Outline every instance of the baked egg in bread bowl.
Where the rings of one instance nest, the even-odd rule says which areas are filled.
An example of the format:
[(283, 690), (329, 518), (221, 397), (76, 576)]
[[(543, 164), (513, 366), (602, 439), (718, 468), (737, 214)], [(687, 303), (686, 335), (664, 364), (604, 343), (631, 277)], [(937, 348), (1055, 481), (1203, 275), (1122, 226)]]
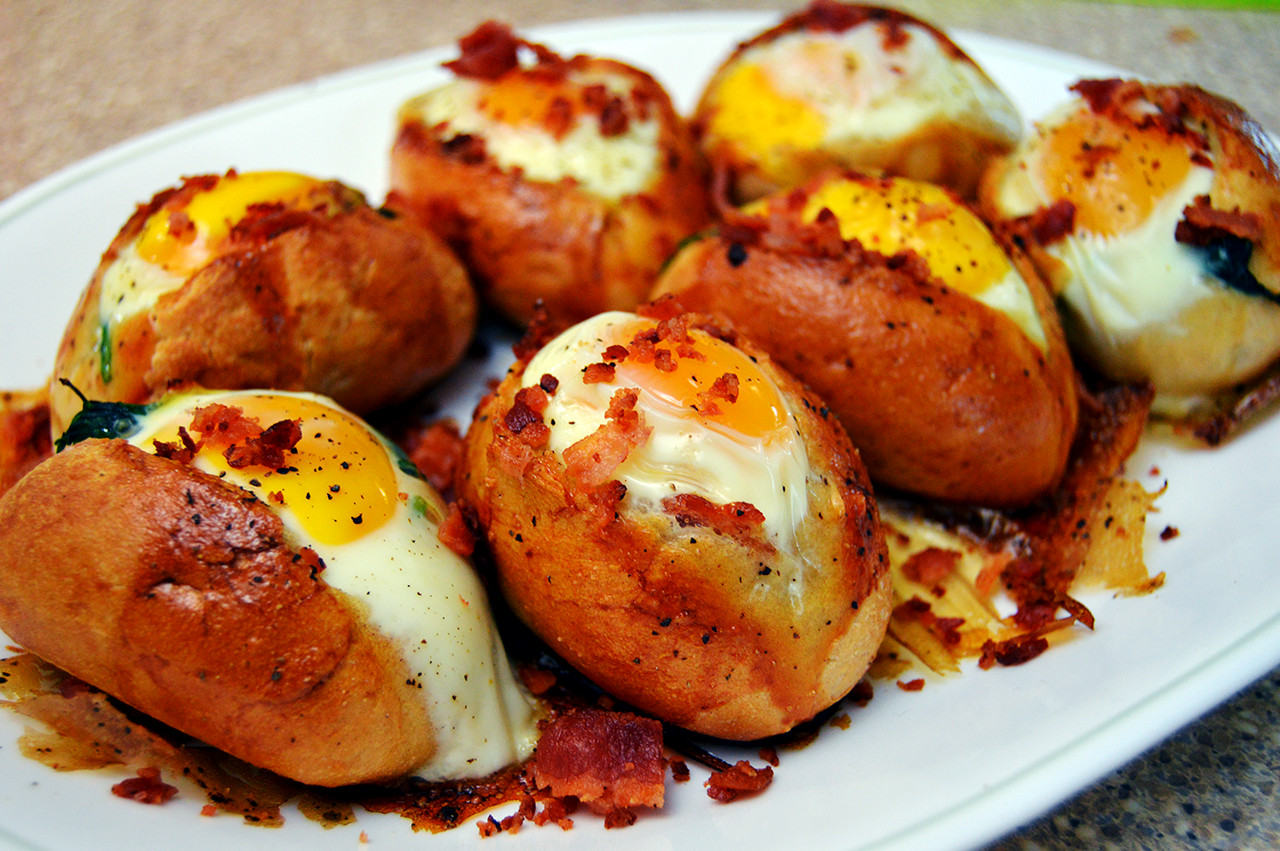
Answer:
[(877, 484), (940, 500), (1008, 507), (1026, 503), (1055, 485), (1065, 467), (1077, 420), (1075, 373), (1047, 292), (1030, 263), (1001, 242), (956, 195), (943, 188), (916, 180), (832, 174), (756, 203), (681, 250), (664, 273), (654, 294), (672, 296), (687, 309), (724, 317), (822, 397), (843, 423)]
[(1280, 355), (1280, 176), (1275, 145), (1238, 105), (1191, 85), (1160, 85), (1130, 80), (1083, 80), (1072, 87), (1075, 96), (1041, 121), (1018, 149), (992, 167), (982, 183), (981, 202), (989, 217), (1014, 223), (1055, 293), (1068, 339), (1083, 359), (1114, 381), (1150, 381), (1156, 390), (1155, 411), (1176, 418), (1203, 414), (1264, 372)]
[(360, 414), (409, 397), (442, 376), (460, 359), (475, 332), (477, 300), (461, 262), (433, 232), (370, 207), (358, 190), (293, 172), (234, 172), (191, 177), (140, 206), (110, 244), (67, 327), (56, 358), (50, 394), (54, 435), (62, 433), (81, 403), (61, 379), (67, 379), (90, 399), (143, 404), (187, 386), (234, 388), (268, 387), (324, 393)]
[(156, 719), (254, 765), (304, 783), (326, 786), (393, 780), (409, 775), (444, 779), (483, 776), (530, 755), (540, 710), (516, 682), (489, 614), (484, 587), (468, 562), (442, 543), (438, 534), (446, 505), (394, 448), (355, 417), (326, 398), (305, 393), (220, 391), (177, 395), (150, 406), (89, 403), (64, 436), (63, 449), (30, 472), (0, 499), (0, 629), (26, 649)]
[(741, 44), (718, 69), (704, 89), (693, 118), (700, 144), (715, 171), (726, 179), (730, 200), (739, 204), (803, 182), (822, 171), (835, 168), (913, 177), (949, 185), (965, 196), (971, 195), (989, 158), (1009, 151), (1021, 136), (1021, 119), (1014, 104), (976, 63), (942, 31), (904, 12), (880, 7), (818, 0), (769, 30)]
[(459, 495), (487, 536), (502, 593), (515, 613), (558, 654), (610, 694), (669, 723), (725, 739), (746, 740), (784, 732), (842, 698), (861, 678), (884, 636), (892, 597), (879, 514), (857, 452), (821, 402), (751, 346), (735, 346), (728, 335), (693, 315), (672, 313), (661, 304), (643, 313), (606, 312), (567, 329), (535, 352), (524, 351), (498, 388), (481, 402), (468, 435)]
[(553, 321), (574, 322), (604, 310), (633, 308), (645, 297), (662, 264), (683, 238), (710, 220), (706, 175), (689, 129), (660, 84), (647, 73), (623, 63), (591, 56), (560, 57), (543, 47), (516, 38), (507, 27), (491, 21), (461, 40), (462, 57), (447, 64), (455, 79), (403, 104), (391, 156), (390, 207), (405, 210), (446, 237), (466, 261), (486, 303), (517, 324), (529, 324), (539, 301)]

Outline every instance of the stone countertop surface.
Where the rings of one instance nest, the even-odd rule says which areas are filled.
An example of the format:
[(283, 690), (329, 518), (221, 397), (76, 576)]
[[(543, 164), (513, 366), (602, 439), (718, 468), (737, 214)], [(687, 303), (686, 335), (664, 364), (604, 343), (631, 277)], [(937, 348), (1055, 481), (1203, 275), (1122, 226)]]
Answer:
[[(521, 29), (576, 19), (694, 9), (756, 9), (788, 11), (801, 3), (652, 0), (513, 0), (478, 5), (454, 0), (386, 0), (249, 3), (233, 0), (186, 3), (128, 0), (88, 3), (33, 0), (1, 0), (0, 5), (0, 200), (97, 151), (210, 108), (337, 71), (450, 43), (485, 18), (498, 17)], [(990, 847), (998, 850), (1087, 848), (1280, 849), (1280, 674), (1278, 669), (1148, 753)], [(1271, 133), (1280, 133), (1280, 14), (1263, 11), (1212, 11), (1182, 7), (1040, 0), (903, 0), (895, 4), (940, 26), (1011, 38), (1103, 61), (1161, 81), (1191, 81), (1239, 102)]]

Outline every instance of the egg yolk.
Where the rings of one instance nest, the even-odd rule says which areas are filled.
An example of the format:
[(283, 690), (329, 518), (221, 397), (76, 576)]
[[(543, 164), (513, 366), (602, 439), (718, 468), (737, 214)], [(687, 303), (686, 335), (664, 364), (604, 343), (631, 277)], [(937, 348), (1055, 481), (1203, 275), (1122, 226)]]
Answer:
[[(318, 544), (333, 545), (351, 542), (377, 529), (393, 515), (400, 495), (395, 471), (386, 449), (371, 431), (351, 415), (315, 400), (302, 396), (233, 394), (210, 398), (208, 402), (236, 407), (265, 429), (282, 420), (300, 420), (301, 438), (286, 455), (285, 466), (271, 470), (258, 465), (233, 468), (220, 447), (202, 446), (195, 460), (205, 470), (256, 493), (265, 502), (290, 512), (305, 533)], [(147, 441), (179, 442), (178, 426), (190, 429), (193, 411), (204, 404), (203, 400), (184, 407)]]
[(1083, 109), (1050, 131), (1040, 157), (1039, 174), (1044, 187), (1054, 187), (1053, 197), (1070, 201), (1074, 205), (1076, 226), (1100, 236), (1111, 236), (1132, 230), (1147, 219), (1161, 198), (1185, 181), (1192, 167), (1192, 151), (1184, 138), (1176, 136), (1156, 126), (1138, 127)]
[(576, 87), (548, 78), (515, 73), (506, 75), (487, 86), (477, 108), (499, 123), (515, 126), (542, 126), (552, 124), (566, 126), (574, 115), (580, 114), (584, 108), (582, 94)]
[[(787, 423), (786, 408), (778, 390), (751, 358), (735, 347), (694, 328), (689, 333), (690, 341), (683, 343), (659, 342), (653, 360), (629, 357), (617, 364), (614, 384), (621, 386), (636, 386), (648, 393), (646, 404), (660, 406), (664, 412), (682, 419), (696, 420), (721, 433), (757, 439), (765, 439), (784, 430)], [(616, 326), (617, 336), (608, 342), (626, 346), (630, 340), (654, 327), (653, 323), (641, 320)]]
[(236, 224), (243, 219), (252, 206), (265, 203), (281, 204), (290, 209), (310, 209), (316, 205), (318, 192), (324, 190), (325, 184), (311, 177), (289, 172), (250, 172), (223, 176), (211, 189), (194, 194), (183, 210), (161, 209), (147, 219), (137, 243), (137, 251), (141, 258), (178, 275), (190, 275), (207, 263)]
[(764, 69), (755, 64), (743, 63), (729, 71), (720, 83), (715, 99), (715, 109), (709, 127), (712, 135), (732, 139), (748, 151), (763, 156), (775, 148), (813, 148), (825, 138), (826, 126), (822, 115), (802, 99), (785, 95), (776, 90)]
[(925, 182), (896, 178), (882, 181), (833, 180), (825, 182), (809, 197), (802, 213), (802, 220), (812, 223), (825, 207), (835, 215), (843, 239), (857, 239), (865, 248), (890, 256), (909, 249), (921, 256), (934, 276), (953, 289), (971, 296), (978, 296), (1007, 276), (1012, 268), (1011, 262), (982, 221), (940, 187)]

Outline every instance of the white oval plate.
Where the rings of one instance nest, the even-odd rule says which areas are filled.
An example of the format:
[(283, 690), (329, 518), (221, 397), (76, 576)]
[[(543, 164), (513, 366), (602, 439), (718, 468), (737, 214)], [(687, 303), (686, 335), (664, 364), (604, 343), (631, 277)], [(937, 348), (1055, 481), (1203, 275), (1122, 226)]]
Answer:
[[(1169, 481), (1147, 539), (1149, 567), (1168, 574), (1164, 588), (1142, 598), (1087, 597), (1099, 626), (1024, 666), (930, 680), (924, 691), (909, 694), (885, 684), (847, 730), (826, 729), (813, 746), (784, 754), (772, 788), (756, 799), (718, 806), (702, 793), (704, 774), (695, 765), (693, 783), (670, 787), (666, 809), (606, 835), (598, 819), (580, 816), (573, 831), (528, 828), (500, 841), (530, 849), (721, 847), (835, 849), (963, 848), (978, 845), (1013, 829), (1147, 748), (1280, 663), (1280, 575), (1271, 562), (1280, 540), (1280, 500), (1269, 476), (1280, 467), (1280, 421), (1273, 416), (1217, 451), (1189, 449), (1153, 435), (1146, 439), (1128, 469), (1151, 489)], [(456, 51), (441, 49), (333, 76), (211, 112), (105, 151), (13, 196), (0, 207), (0, 284), (7, 306), (0, 320), (0, 388), (34, 387), (47, 377), (64, 324), (102, 252), (135, 205), (186, 174), (281, 167), (342, 179), (378, 200), (383, 196), (394, 115), (400, 102), (446, 77), (437, 65)], [(22, 726), (10, 712), (0, 714), (0, 847), (58, 849), (149, 847), (315, 849), (358, 847), (361, 830), (375, 849), (473, 847), (478, 835), (470, 825), (436, 837), (413, 834), (405, 819), (358, 812), (358, 826), (325, 830), (294, 812), (279, 831), (249, 827), (233, 816), (200, 817), (201, 796), (189, 790), (160, 808), (114, 798), (108, 787), (119, 774), (57, 773), (20, 756), (15, 743)], [(529, 35), (564, 53), (590, 52), (627, 60), (656, 73), (686, 110), (712, 69), (738, 41), (775, 22), (775, 16), (752, 13), (689, 13), (587, 22), (532, 31)], [(956, 34), (1031, 120), (1066, 98), (1066, 86), (1080, 77), (1112, 74), (1115, 68), (987, 36)], [(465, 420), (487, 374), (496, 374), (509, 355), (500, 349), (488, 369), (466, 372), (448, 388), (450, 411)], [(1167, 524), (1182, 533), (1167, 543), (1155, 536)]]

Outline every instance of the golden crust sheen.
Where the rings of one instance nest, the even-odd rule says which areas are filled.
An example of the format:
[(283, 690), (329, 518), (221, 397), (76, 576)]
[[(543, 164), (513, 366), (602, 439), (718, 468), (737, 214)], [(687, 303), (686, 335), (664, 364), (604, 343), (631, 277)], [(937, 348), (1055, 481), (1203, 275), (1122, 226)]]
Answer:
[(426, 761), (435, 749), (433, 727), (392, 644), (365, 622), (357, 604), (316, 577), (283, 541), (279, 518), (260, 502), (216, 478), (118, 441), (92, 441), (76, 445), (42, 463), (0, 499), (0, 629), (32, 652), (157, 719), (248, 762), (305, 783), (329, 786), (397, 778)]
[(818, 256), (759, 244), (746, 248), (724, 237), (712, 236), (686, 247), (666, 271), (653, 295), (671, 295), (686, 309), (723, 316), (821, 396), (840, 418), (877, 484), (948, 501), (1004, 506), (1024, 504), (1054, 485), (1064, 471), (1077, 420), (1075, 372), (1044, 285), (1019, 255), (1012, 256), (1028, 282), (1049, 341), (1046, 352), (1038, 348), (1011, 319), (970, 297), (936, 284), (903, 266), (870, 260), (859, 251)]
[[(760, 362), (792, 399), (811, 464), (809, 517), (799, 529), (797, 549), (805, 556), (770, 554), (704, 527), (681, 527), (671, 515), (602, 507), (568, 480), (561, 456), (546, 449), (535, 451), (522, 469), (510, 460), (516, 437), (502, 425), (520, 381), (520, 365), (481, 403), (469, 434), (459, 492), (484, 527), (496, 561), (500, 588), (516, 614), (568, 662), (614, 696), (670, 723), (725, 739), (746, 740), (784, 732), (835, 702), (856, 684), (875, 655), (888, 623), (891, 595), (883, 535), (865, 471), (841, 428), (820, 416), (821, 402), (803, 392), (760, 354)], [(793, 571), (804, 574), (801, 604), (792, 602), (785, 578)]]
[(564, 63), (575, 70), (627, 75), (633, 82), (633, 99), (645, 104), (658, 123), (656, 177), (642, 191), (611, 200), (586, 191), (570, 178), (554, 182), (529, 180), (517, 169), (503, 169), (483, 149), (482, 139), (466, 146), (403, 114), (391, 155), (389, 206), (406, 211), (448, 239), (465, 261), (484, 300), (505, 317), (521, 325), (529, 324), (540, 301), (552, 321), (570, 324), (607, 310), (630, 310), (643, 301), (663, 265), (684, 238), (708, 224), (711, 215), (705, 169), (687, 124), (676, 112), (665, 90), (651, 76), (624, 64), (593, 57), (576, 57)]
[(148, 217), (166, 198), (164, 192), (129, 219), (104, 255), (66, 330), (55, 363), (51, 392), (53, 429), (60, 434), (81, 404), (58, 380), (66, 377), (91, 400), (144, 403), (188, 385), (225, 389), (257, 387), (317, 392), (360, 414), (408, 398), (441, 377), (461, 359), (475, 332), (478, 302), (462, 263), (436, 235), (406, 220), (385, 217), (361, 201), (334, 214), (293, 212), (289, 228), (259, 244), (233, 246), (193, 274), (180, 288), (161, 296), (153, 308), (114, 327), (111, 381), (104, 380), (98, 350), (102, 276), (124, 246), (138, 237)]

